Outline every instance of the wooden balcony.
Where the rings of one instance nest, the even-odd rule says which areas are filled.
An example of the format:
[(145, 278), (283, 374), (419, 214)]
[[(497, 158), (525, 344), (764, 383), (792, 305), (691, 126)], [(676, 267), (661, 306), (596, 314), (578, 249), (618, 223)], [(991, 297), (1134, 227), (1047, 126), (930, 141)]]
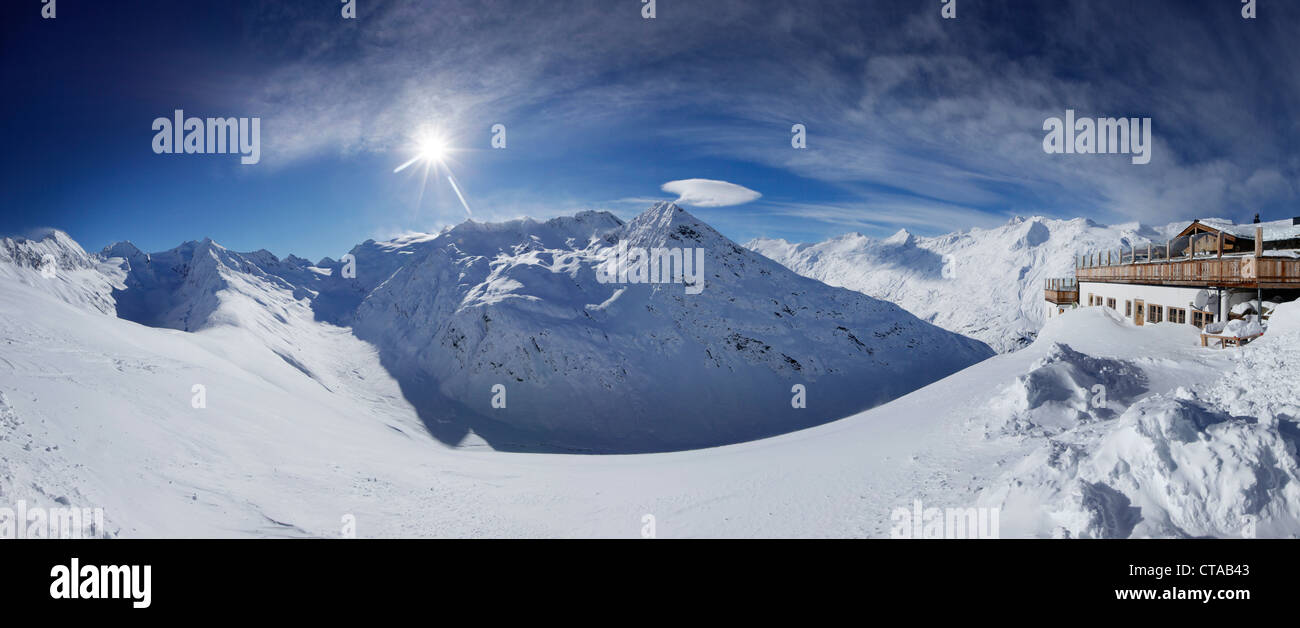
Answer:
[(1076, 279), (1049, 279), (1045, 281), (1044, 289), (1045, 291), (1045, 299), (1049, 302), (1059, 305), (1069, 305), (1077, 303), (1078, 299), (1078, 285)]
[(1137, 261), (1107, 265), (1087, 266), (1076, 269), (1078, 281), (1156, 285), (1274, 289), (1300, 289), (1300, 259), (1273, 257), (1256, 257), (1250, 255)]

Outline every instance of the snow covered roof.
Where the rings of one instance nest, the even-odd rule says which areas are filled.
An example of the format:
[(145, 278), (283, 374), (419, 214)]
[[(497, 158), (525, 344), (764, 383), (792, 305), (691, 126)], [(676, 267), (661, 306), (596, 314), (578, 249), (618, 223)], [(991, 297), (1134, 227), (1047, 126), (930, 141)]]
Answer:
[(1264, 229), (1264, 241), (1270, 241), (1300, 238), (1300, 224), (1294, 224), (1294, 219), (1289, 219), (1249, 224), (1236, 224), (1218, 219), (1208, 219), (1195, 221), (1203, 225), (1240, 238), (1255, 239), (1256, 227)]

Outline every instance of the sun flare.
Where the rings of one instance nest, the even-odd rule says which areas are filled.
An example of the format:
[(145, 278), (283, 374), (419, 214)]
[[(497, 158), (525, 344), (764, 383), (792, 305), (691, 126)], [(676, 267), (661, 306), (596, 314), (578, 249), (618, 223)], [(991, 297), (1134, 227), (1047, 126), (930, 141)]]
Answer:
[(418, 143), (418, 154), (420, 158), (429, 162), (442, 162), (446, 156), (448, 151), (448, 147), (442, 139), (435, 136), (427, 136), (420, 139)]
[(422, 162), (430, 166), (445, 166), (445, 162), (452, 151), (450, 144), (439, 135), (434, 133), (423, 133), (414, 139), (414, 156), (408, 161), (397, 167), (393, 172), (399, 172), (414, 164)]

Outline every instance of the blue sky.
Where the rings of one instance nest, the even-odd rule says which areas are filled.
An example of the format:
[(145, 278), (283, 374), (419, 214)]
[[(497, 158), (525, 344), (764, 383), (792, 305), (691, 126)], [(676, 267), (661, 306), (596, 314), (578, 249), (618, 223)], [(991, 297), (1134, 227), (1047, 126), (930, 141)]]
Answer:
[[(456, 148), (448, 162), (477, 220), (554, 216), (604, 208), (626, 218), (674, 194), (661, 189), (669, 181), (704, 179), (731, 182), (762, 195), (744, 205), (687, 207), (737, 242), (763, 235), (807, 242), (854, 230), (882, 237), (902, 227), (924, 235), (1001, 224), (1013, 215), (1087, 216), (1103, 222), (1164, 222), (1208, 216), (1281, 218), (1300, 214), (1296, 199), (1300, 48), (1292, 44), (1300, 19), (1297, 3), (1264, 2), (1255, 20), (1242, 20), (1238, 0), (1050, 2), (959, 0), (957, 20), (940, 18), (941, 0), (857, 0), (842, 2), (657, 0), (655, 20), (642, 19), (640, 0), (492, 1), (357, 0), (357, 20), (342, 20), (337, 2), (58, 0), (56, 19), (41, 20), (39, 0), (6, 3), (0, 52), (4, 139), (0, 232), (18, 235), (48, 226), (64, 229), (91, 251), (125, 238), (152, 252), (206, 236), (234, 249), (336, 257), (361, 240), (436, 230), (467, 215), (443, 176), (425, 177), (420, 166), (395, 174), (422, 129), (438, 129)], [(1042, 149), (1043, 121), (1070, 108), (1085, 116), (1150, 116), (1155, 134), (1152, 163), (1140, 167), (1121, 155), (1048, 155)], [(243, 166), (235, 155), (156, 155), (151, 122), (177, 109), (199, 117), (261, 117), (261, 163)], [(805, 124), (808, 149), (792, 149), (790, 128)], [(493, 124), (506, 125), (507, 148), (490, 148)]]

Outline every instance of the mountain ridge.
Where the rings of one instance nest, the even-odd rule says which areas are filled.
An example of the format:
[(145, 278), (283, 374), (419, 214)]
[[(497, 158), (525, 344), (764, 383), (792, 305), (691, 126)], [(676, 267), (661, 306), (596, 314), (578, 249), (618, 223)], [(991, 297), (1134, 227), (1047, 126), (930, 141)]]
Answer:
[(755, 238), (745, 245), (803, 275), (896, 303), (913, 314), (946, 329), (981, 340), (1002, 354), (1028, 346), (1046, 321), (1042, 288), (1044, 279), (1073, 277), (1075, 260), (1082, 252), (1143, 244), (1169, 237), (1186, 225), (1180, 222), (1160, 227), (1132, 223), (1109, 227), (1086, 218), (1062, 219), (1016, 216), (1000, 226), (986, 229), (973, 228), (925, 238), (902, 230), (883, 240), (851, 233), (812, 243), (792, 243), (781, 239)]
[[(340, 326), (375, 347), (432, 434), (450, 445), (483, 439), (496, 448), (580, 451), (598, 453), (691, 449), (751, 440), (831, 421), (887, 401), (992, 355), (985, 345), (922, 322), (895, 305), (800, 276), (734, 242), (674, 203), (658, 203), (626, 222), (607, 212), (589, 211), (543, 221), (524, 219), (495, 223), (464, 222), (439, 232), (355, 245), (347, 257), (317, 266), (291, 255), (282, 260), (265, 250), (236, 253), (207, 238), (148, 255), (128, 243), (115, 243), (101, 250), (102, 264), (116, 265), (121, 278), (110, 294), (117, 316), (147, 325), (203, 334), (222, 327), (244, 330), (309, 377), (323, 370), (309, 345), (318, 324)], [(701, 286), (687, 286), (685, 277), (666, 273), (663, 283), (641, 283), (635, 270), (645, 268), (646, 259), (620, 257), (620, 250), (683, 250), (702, 260)], [(629, 283), (610, 283), (604, 270), (621, 267)], [(806, 407), (794, 407), (796, 384), (810, 391)], [(503, 408), (493, 405), (497, 387), (507, 392)]]

